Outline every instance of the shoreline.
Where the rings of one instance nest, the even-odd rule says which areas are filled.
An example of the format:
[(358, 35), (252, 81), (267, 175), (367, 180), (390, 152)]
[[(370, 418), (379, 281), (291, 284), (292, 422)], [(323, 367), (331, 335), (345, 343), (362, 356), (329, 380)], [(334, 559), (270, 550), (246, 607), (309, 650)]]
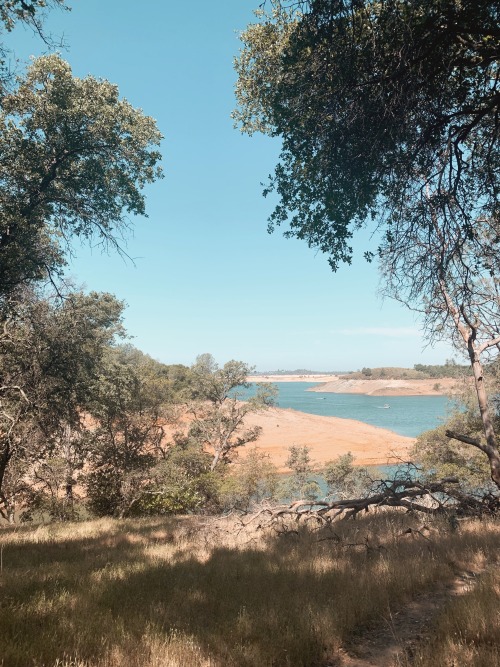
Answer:
[(264, 383), (275, 382), (319, 382), (321, 383), (335, 380), (339, 378), (340, 376), (332, 374), (325, 374), (317, 375), (313, 374), (299, 375), (271, 375), (259, 374), (246, 377), (248, 382)]
[(338, 393), (383, 396), (438, 396), (447, 395), (452, 392), (458, 381), (454, 378), (424, 379), (402, 379), (398, 380), (388, 379), (351, 379), (346, 375), (256, 375), (247, 377), (248, 382), (261, 383), (298, 382), (317, 382), (318, 386), (308, 388), (306, 391), (322, 393)]
[(392, 431), (355, 420), (337, 417), (314, 415), (287, 408), (271, 408), (267, 411), (247, 415), (245, 422), (246, 427), (260, 426), (263, 430), (257, 441), (240, 449), (240, 457), (245, 458), (246, 451), (254, 447), (266, 453), (281, 473), (287, 471), (285, 463), (289, 453), (288, 449), (291, 445), (308, 446), (314, 463), (322, 467), (329, 461), (349, 452), (355, 457), (354, 464), (358, 466), (377, 466), (394, 464), (402, 460), (407, 460), (409, 452), (415, 443), (415, 438), (400, 435)]

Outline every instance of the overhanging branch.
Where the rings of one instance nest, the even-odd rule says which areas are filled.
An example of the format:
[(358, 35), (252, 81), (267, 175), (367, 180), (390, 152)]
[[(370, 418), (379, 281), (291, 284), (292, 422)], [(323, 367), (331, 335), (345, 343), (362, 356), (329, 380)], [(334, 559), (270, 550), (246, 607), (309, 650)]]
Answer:
[(450, 430), (446, 430), (445, 435), (449, 438), (457, 440), (465, 444), (471, 445), (479, 449), (485, 453), (488, 453), (488, 447), (484, 444), (477, 438), (473, 438)]

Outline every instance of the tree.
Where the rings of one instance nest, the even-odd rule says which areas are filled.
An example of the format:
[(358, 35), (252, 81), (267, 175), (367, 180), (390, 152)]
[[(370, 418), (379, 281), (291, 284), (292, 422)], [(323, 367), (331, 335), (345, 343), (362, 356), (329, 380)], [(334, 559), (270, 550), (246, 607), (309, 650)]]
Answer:
[(368, 492), (374, 484), (365, 467), (354, 467), (354, 456), (349, 452), (327, 463), (323, 471), (323, 475), (327, 484), (328, 490), (328, 495), (337, 498), (344, 499), (350, 497), (357, 497)]
[(151, 470), (160, 456), (165, 457), (163, 442), (165, 434), (163, 426), (163, 407), (172, 397), (171, 384), (166, 366), (128, 345), (108, 348), (93, 387), (89, 411), (94, 423), (87, 429), (86, 438), (89, 450), (88, 471), (86, 475), (86, 483), (89, 508), (97, 515), (126, 515), (137, 502), (149, 480)]
[[(44, 20), (48, 9), (54, 7), (69, 9), (65, 4), (63, 0), (0, 0), (0, 38), (4, 31), (11, 32), (16, 24), (20, 23), (32, 29), (42, 40), (49, 47), (55, 46), (55, 40), (44, 30)], [(0, 99), (12, 80), (12, 74), (6, 62), (7, 57), (13, 53), (0, 41)]]
[(46, 10), (50, 7), (65, 7), (64, 0), (1, 0), (0, 5), (0, 20), (5, 30), (11, 31), (16, 23), (20, 22), (29, 26), (35, 31), (41, 35), (43, 39), (46, 39), (43, 29), (43, 21)]
[(275, 502), (279, 487), (279, 478), (277, 468), (270, 459), (270, 455), (253, 446), (244, 458), (241, 458), (225, 477), (220, 488), (221, 502), (224, 508), (233, 509), (235, 508), (247, 512), (265, 502)]
[(161, 175), (158, 165), (160, 154), (155, 148), (162, 139), (154, 120), (119, 98), (117, 86), (90, 76), (80, 79), (73, 76), (69, 65), (55, 54), (34, 60), (13, 92), (6, 94), (1, 101), (0, 134), (0, 297), (20, 284), (50, 276), (61, 269), (72, 235), (88, 240), (96, 239), (119, 250), (119, 241), (127, 226), (126, 214), (145, 214), (145, 201), (142, 189)]
[(220, 477), (210, 469), (212, 457), (196, 442), (189, 438), (177, 438), (170, 445), (164, 458), (158, 460), (154, 466), (149, 469), (147, 477), (129, 511), (134, 514), (148, 515), (190, 513), (198, 511), (212, 511), (220, 508), (219, 497)]
[(283, 150), (267, 191), (276, 190), (280, 200), (270, 219), (270, 228), (290, 220), (287, 236), (297, 236), (328, 254), (332, 268), (351, 260), (350, 240), (355, 229), (372, 222), (382, 235), (380, 253), (388, 294), (423, 312), (429, 338), (451, 335), (468, 354), (473, 373), (486, 443), (451, 431), (450, 435), (479, 448), (488, 457), (492, 479), (500, 488), (500, 454), (486, 395), (482, 355), (500, 346), (498, 284), (500, 227), (498, 169), (500, 14), (499, 3), (450, 0), (383, 0), (311, 0), (307, 2), (272, 2), (272, 14), (260, 13), (260, 21), (243, 34), (244, 49), (236, 63), (239, 79), (236, 92), (240, 107), (234, 115), (244, 131), (262, 131), (283, 137)]
[(477, 409), (464, 412), (457, 412), (450, 417), (446, 423), (437, 428), (419, 435), (411, 456), (422, 466), (422, 471), (430, 480), (435, 481), (444, 477), (455, 477), (460, 480), (461, 487), (470, 494), (479, 489), (483, 492), (490, 486), (493, 491), (493, 486), (487, 482), (488, 470), (487, 459), (478, 451), (471, 450), (469, 445), (451, 440), (447, 435), (447, 431), (466, 432), (472, 437), (480, 439), (482, 428), (481, 422), (476, 413)]
[[(44, 297), (32, 290), (22, 289), (10, 295), (0, 312), (0, 512), (7, 517), (12, 517), (12, 502), (25, 486), (27, 473), (58, 450), (73, 446), (82, 428), (82, 413), (89, 405), (94, 381), (106, 348), (114, 338), (122, 333), (121, 320), (123, 304), (110, 294), (72, 292), (63, 299), (56, 296)], [(66, 459), (69, 467), (72, 459), (68, 448)], [(67, 479), (71, 479), (73, 471), (67, 468)], [(9, 479), (9, 468), (17, 480)]]
[(490, 409), (485, 376), (484, 356), (492, 352), (497, 353), (500, 346), (500, 283), (498, 278), (499, 258), (496, 237), (500, 230), (499, 221), (493, 218), (479, 218), (474, 221), (474, 236), (464, 235), (463, 229), (451, 216), (446, 219), (433, 200), (453, 196), (444, 184), (437, 193), (429, 193), (425, 210), (410, 200), (406, 203), (404, 223), (394, 220), (390, 236), (380, 248), (386, 293), (421, 313), (429, 339), (434, 340), (445, 338), (454, 342), (456, 346), (467, 354), (474, 379), (477, 401), (486, 441), (449, 429), (447, 435), (481, 450), (488, 458), (492, 480), (500, 489), (500, 455), (493, 416)]
[[(276, 190), (280, 201), (270, 219), (270, 228), (290, 220), (286, 236), (295, 236), (328, 254), (333, 269), (342, 261), (350, 262), (352, 251), (349, 242), (354, 230), (373, 218), (382, 229), (408, 198), (425, 204), (426, 187), (446, 182), (458, 203), (453, 214), (467, 234), (474, 235), (474, 219), (491, 216), (497, 210), (498, 182), (498, 72), (500, 8), (496, 2), (468, 0), (383, 0), (311, 0), (307, 2), (274, 1), (270, 15), (259, 11), (259, 22), (248, 27), (242, 36), (244, 47), (236, 63), (238, 78), (236, 93), (239, 107), (233, 116), (244, 132), (263, 131), (283, 139), (280, 161), (266, 191)], [(446, 197), (437, 202), (444, 217), (448, 215), (453, 202)]]
[(245, 363), (234, 360), (227, 362), (221, 369), (210, 354), (199, 355), (192, 368), (193, 384), (197, 400), (190, 405), (189, 410), (193, 420), (189, 430), (189, 435), (213, 451), (212, 470), (220, 463), (228, 463), (238, 448), (246, 444), (257, 440), (262, 429), (257, 426), (245, 429), (245, 418), (250, 413), (266, 409), (273, 404), (276, 394), (274, 387), (264, 384), (258, 386), (257, 393), (247, 401), (241, 401), (241, 394), (235, 391), (238, 387), (250, 387), (247, 378), (252, 369)]
[(319, 497), (321, 490), (319, 483), (315, 478), (315, 472), (310, 455), (310, 448), (306, 446), (293, 445), (289, 447), (289, 455), (285, 463), (286, 467), (292, 471), (292, 475), (284, 481), (282, 492), (288, 499), (304, 499), (311, 502), (315, 501)]

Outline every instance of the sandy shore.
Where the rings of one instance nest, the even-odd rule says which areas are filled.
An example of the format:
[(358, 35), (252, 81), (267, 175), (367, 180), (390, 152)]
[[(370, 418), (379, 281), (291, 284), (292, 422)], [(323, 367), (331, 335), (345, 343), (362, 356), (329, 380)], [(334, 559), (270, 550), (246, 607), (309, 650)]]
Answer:
[[(264, 430), (254, 446), (270, 454), (271, 459), (280, 470), (285, 470), (284, 464), (288, 456), (288, 448), (292, 445), (307, 445), (310, 449), (312, 459), (320, 465), (350, 451), (359, 465), (383, 465), (396, 462), (397, 457), (405, 458), (416, 439), (398, 435), (394, 432), (349, 419), (312, 415), (289, 409), (273, 408), (261, 413), (248, 415), (245, 422), (247, 426), (259, 425)], [(245, 451), (254, 445), (250, 444), (240, 449), (241, 456), (245, 456)]]
[(396, 380), (386, 379), (372, 380), (368, 379), (364, 380), (350, 379), (346, 376), (324, 375), (286, 375), (280, 376), (272, 375), (270, 376), (252, 376), (247, 379), (251, 382), (317, 382), (321, 384), (308, 390), (317, 392), (330, 393), (343, 393), (385, 396), (436, 396), (449, 394), (457, 383), (457, 379), (449, 378), (414, 380)]
[(327, 382), (338, 379), (339, 376), (335, 375), (252, 375), (247, 378), (248, 382), (254, 382), (256, 383), (265, 382)]

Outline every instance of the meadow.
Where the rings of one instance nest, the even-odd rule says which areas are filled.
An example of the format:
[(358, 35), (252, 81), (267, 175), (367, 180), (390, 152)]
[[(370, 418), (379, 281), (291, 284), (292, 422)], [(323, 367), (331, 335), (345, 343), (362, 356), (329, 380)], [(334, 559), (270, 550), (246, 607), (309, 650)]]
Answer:
[(475, 583), (459, 596), (447, 597), (425, 622), (426, 641), (412, 645), (412, 652), (399, 652), (392, 664), (407, 667), (491, 667), (500, 664), (500, 576), (498, 568), (500, 525), (498, 521), (461, 520), (457, 530), (444, 520), (432, 519), (423, 527), (420, 519), (398, 511), (374, 513), (322, 529), (294, 525), (292, 531), (258, 529), (259, 520), (242, 530), (237, 518), (181, 517), (119, 520), (105, 519), (75, 523), (0, 528), (0, 666), (5, 667), (299, 667), (354, 665), (365, 637), (390, 631), (390, 619), (402, 614), (412, 600), (426, 599), (466, 573)]

